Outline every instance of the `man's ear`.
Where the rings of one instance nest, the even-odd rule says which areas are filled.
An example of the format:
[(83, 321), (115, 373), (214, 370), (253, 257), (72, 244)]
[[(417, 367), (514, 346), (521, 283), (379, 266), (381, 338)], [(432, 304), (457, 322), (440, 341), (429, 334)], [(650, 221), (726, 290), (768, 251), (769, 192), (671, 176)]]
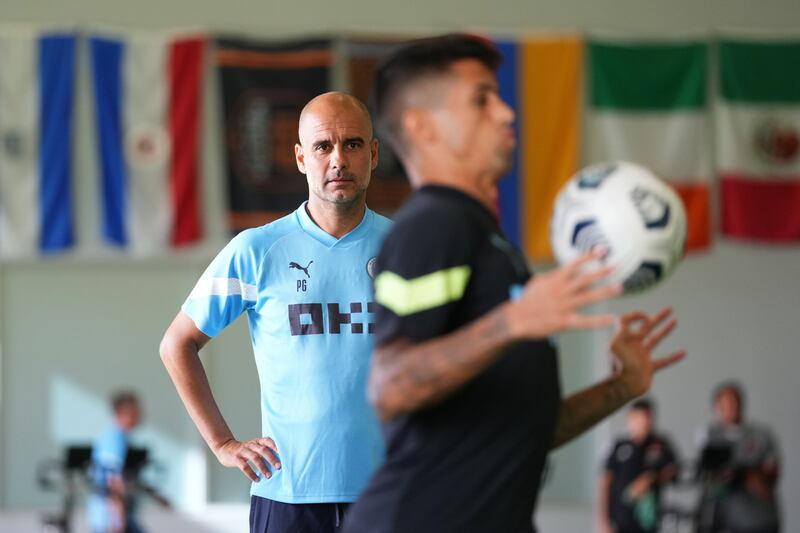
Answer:
[(296, 162), (298, 169), (302, 174), (306, 174), (305, 164), (304, 159), (304, 154), (302, 145), (296, 142), (295, 147), (295, 154)]
[(412, 139), (429, 143), (436, 139), (436, 130), (432, 114), (429, 109), (421, 108), (412, 108), (404, 111), (401, 121), (403, 133), (406, 140), (410, 143)]
[(371, 157), (371, 169), (373, 170), (377, 167), (379, 159), (379, 142), (377, 138), (373, 138), (370, 143)]

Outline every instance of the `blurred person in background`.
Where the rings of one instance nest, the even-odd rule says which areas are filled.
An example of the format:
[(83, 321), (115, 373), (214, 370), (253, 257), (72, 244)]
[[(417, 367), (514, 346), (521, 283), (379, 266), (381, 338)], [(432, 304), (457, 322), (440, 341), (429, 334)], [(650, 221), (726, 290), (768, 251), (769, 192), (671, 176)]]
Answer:
[(675, 479), (678, 473), (678, 466), (673, 448), (664, 436), (655, 432), (655, 410), (653, 402), (647, 399), (640, 399), (631, 405), (626, 416), (627, 434), (616, 441), (607, 459), (599, 485), (599, 528), (602, 533), (650, 533), (658, 530), (660, 511), (660, 490), (663, 485)]
[(705, 505), (701, 509), (701, 531), (712, 531), (716, 533), (776, 533), (780, 531), (780, 516), (777, 494), (777, 485), (780, 467), (779, 450), (772, 432), (765, 426), (745, 421), (745, 394), (741, 385), (732, 381), (725, 381), (715, 388), (712, 397), (714, 420), (701, 433), (699, 439), (702, 461), (701, 467), (711, 481), (704, 496)]
[(90, 478), (92, 490), (88, 500), (88, 521), (92, 533), (137, 533), (143, 531), (135, 519), (136, 505), (134, 488), (132, 482), (126, 475), (125, 466), (130, 446), (129, 435), (140, 424), (142, 416), (138, 397), (132, 391), (119, 391), (112, 396), (111, 405), (113, 412), (113, 423), (93, 442)]

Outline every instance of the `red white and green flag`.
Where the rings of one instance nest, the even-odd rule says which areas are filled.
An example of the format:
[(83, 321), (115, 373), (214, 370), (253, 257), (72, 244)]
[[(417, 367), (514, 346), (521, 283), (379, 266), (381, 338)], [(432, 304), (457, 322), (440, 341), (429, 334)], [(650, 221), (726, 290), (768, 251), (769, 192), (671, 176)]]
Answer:
[(710, 128), (707, 100), (708, 60), (708, 44), (700, 39), (646, 41), (622, 40), (611, 37), (593, 37), (588, 41), (587, 112), (584, 145), (584, 163), (589, 164), (604, 160), (630, 160), (649, 168), (675, 188), (685, 204), (688, 220), (687, 248), (691, 251), (710, 246), (710, 178), (712, 174)]
[(800, 38), (788, 39), (725, 36), (719, 43), (719, 96), (716, 107), (716, 152), (717, 174), (720, 180), (721, 228), (725, 235), (750, 240), (781, 242), (800, 240)]

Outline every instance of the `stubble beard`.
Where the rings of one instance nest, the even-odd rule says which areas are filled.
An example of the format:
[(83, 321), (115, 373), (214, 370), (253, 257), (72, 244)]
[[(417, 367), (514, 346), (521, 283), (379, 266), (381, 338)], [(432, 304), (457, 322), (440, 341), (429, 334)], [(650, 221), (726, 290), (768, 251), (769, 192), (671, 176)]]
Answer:
[(512, 170), (514, 159), (514, 149), (507, 151), (498, 151), (494, 163), (494, 171), (496, 174), (496, 182), (498, 182), (507, 174)]
[(324, 193), (319, 195), (322, 200), (340, 213), (347, 213), (360, 208), (363, 199), (366, 193), (366, 188), (360, 188), (351, 193), (348, 191), (337, 191), (327, 194)]

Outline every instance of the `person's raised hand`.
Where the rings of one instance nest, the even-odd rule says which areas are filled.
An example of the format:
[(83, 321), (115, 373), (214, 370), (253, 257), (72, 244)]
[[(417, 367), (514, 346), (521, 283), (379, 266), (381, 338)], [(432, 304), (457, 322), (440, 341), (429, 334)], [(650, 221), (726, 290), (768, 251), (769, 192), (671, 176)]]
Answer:
[(677, 321), (671, 317), (673, 309), (667, 307), (652, 316), (640, 311), (632, 311), (621, 316), (619, 329), (611, 341), (611, 350), (615, 364), (615, 372), (626, 384), (629, 395), (634, 398), (646, 393), (650, 389), (654, 373), (678, 362), (686, 356), (686, 352), (681, 350), (659, 358), (653, 358), (653, 352), (658, 346), (676, 327)]
[(584, 329), (605, 327), (614, 323), (616, 317), (612, 314), (583, 314), (579, 312), (582, 307), (597, 303), (619, 295), (622, 291), (621, 283), (608, 283), (608, 278), (615, 268), (611, 266), (602, 267), (591, 270), (587, 269), (591, 264), (602, 257), (603, 251), (595, 251), (587, 254), (564, 266), (544, 273), (536, 274), (525, 286), (519, 298), (513, 301), (509, 307), (509, 322), (513, 336), (520, 338), (543, 338), (570, 329)]

